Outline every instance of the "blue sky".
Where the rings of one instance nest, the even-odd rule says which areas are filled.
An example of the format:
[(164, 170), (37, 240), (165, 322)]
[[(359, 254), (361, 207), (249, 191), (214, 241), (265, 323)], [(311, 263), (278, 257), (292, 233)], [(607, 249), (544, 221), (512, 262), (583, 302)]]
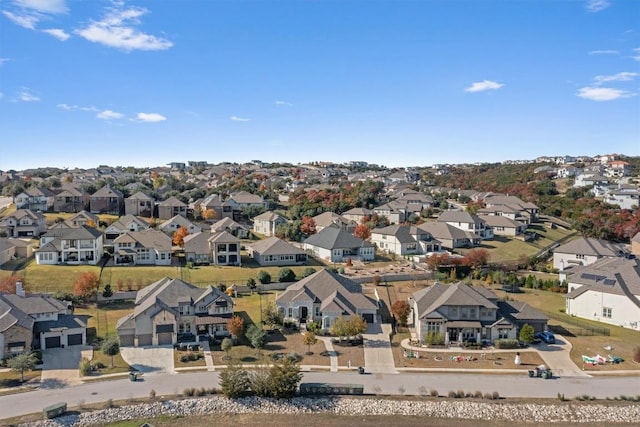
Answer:
[(535, 158), (541, 155), (640, 154), (640, 0), (410, 0), (287, 0), (158, 0), (152, 1), (0, 0), (0, 170), (50, 166), (70, 167), (162, 165), (172, 161), (203, 160), (211, 162), (260, 160), (288, 162), (361, 160), (388, 166), (406, 166)]

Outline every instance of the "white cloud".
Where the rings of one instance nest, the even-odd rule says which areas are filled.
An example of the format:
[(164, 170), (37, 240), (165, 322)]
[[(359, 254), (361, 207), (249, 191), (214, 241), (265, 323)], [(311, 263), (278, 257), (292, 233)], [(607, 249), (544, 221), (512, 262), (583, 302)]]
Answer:
[(57, 14), (66, 13), (68, 10), (65, 0), (15, 0), (15, 3), (22, 7), (27, 9), (31, 9), (35, 10), (39, 12), (51, 14)]
[(618, 55), (619, 53), (619, 51), (615, 50), (596, 50), (588, 52), (589, 55)]
[(158, 122), (165, 121), (166, 117), (160, 114), (154, 113), (137, 113), (137, 119), (138, 121), (147, 122)]
[(13, 59), (7, 58), (0, 58), (0, 66), (1, 66), (6, 62), (8, 62), (12, 60)]
[(134, 50), (163, 50), (168, 49), (173, 46), (173, 43), (166, 39), (145, 33), (134, 27), (141, 22), (138, 18), (148, 13), (147, 9), (135, 7), (131, 7), (126, 9), (111, 9), (101, 21), (93, 21), (86, 27), (74, 32), (89, 41), (101, 44), (110, 47), (124, 50), (128, 52)]
[(279, 100), (275, 100), (277, 101), (274, 101), (274, 104), (278, 106), (292, 106), (293, 104), (291, 102)]
[(65, 41), (71, 37), (68, 33), (61, 29), (46, 29), (41, 31), (51, 35), (61, 41)]
[(505, 85), (494, 81), (484, 80), (485, 81), (471, 83), (473, 84), (465, 89), (466, 92), (479, 92), (489, 90), (497, 90)]
[(617, 81), (629, 81), (634, 79), (639, 74), (635, 72), (621, 72), (616, 74), (607, 76), (603, 75), (596, 76), (594, 79), (594, 84), (598, 86), (606, 82)]
[(640, 62), (640, 48), (636, 48), (632, 50), (638, 55), (633, 56), (631, 57), (635, 60)]
[(96, 115), (97, 119), (108, 120), (112, 120), (121, 119), (125, 116), (121, 113), (110, 110), (104, 110)]
[(39, 17), (26, 13), (22, 14), (17, 14), (6, 10), (1, 12), (10, 20), (16, 24), (24, 28), (31, 29), (35, 29), (35, 25), (39, 22)]
[(65, 103), (59, 103), (61, 104), (57, 104), (57, 108), (59, 108), (67, 111), (71, 111), (77, 108), (77, 106), (72, 106)]
[(627, 91), (613, 88), (599, 87), (584, 87), (579, 89), (577, 96), (582, 98), (594, 101), (610, 101), (622, 98), (626, 98), (630, 97), (635, 96), (635, 94)]
[(38, 96), (31, 93), (30, 89), (26, 88), (22, 88), (18, 95), (19, 100), (23, 101), (24, 102), (36, 102), (41, 100)]
[(609, 7), (612, 4), (607, 0), (588, 0), (586, 6), (587, 11), (594, 13), (600, 12), (601, 11)]
[(248, 118), (243, 118), (235, 116), (231, 116), (230, 119), (230, 120), (238, 122), (247, 122), (251, 120)]
[(4, 93), (2, 92), (0, 92), (0, 99), (3, 99), (4, 97)]

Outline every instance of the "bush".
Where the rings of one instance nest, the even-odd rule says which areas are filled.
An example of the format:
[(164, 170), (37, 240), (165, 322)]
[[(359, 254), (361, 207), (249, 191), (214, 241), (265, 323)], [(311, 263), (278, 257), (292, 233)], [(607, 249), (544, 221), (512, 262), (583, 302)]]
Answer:
[(491, 393), (487, 392), (485, 393), (484, 394), (483, 398), (489, 400), (493, 400), (493, 397)]
[(464, 391), (462, 390), (458, 390), (456, 393), (456, 397), (458, 398), (462, 398), (466, 397), (466, 395)]
[(295, 362), (296, 363), (301, 361), (302, 360), (302, 356), (295, 352), (291, 352), (286, 355), (286, 358), (290, 360), (291, 362)]
[(92, 367), (90, 361), (86, 358), (82, 358), (79, 364), (79, 367), (80, 375), (84, 376), (88, 376), (92, 371)]
[(153, 388), (149, 393), (149, 397), (151, 400), (155, 400), (156, 396), (156, 392)]
[(494, 345), (496, 349), (515, 349), (519, 348), (519, 341), (515, 339), (498, 339), (494, 341)]
[(440, 333), (436, 333), (430, 332), (425, 335), (424, 340), (426, 344), (431, 345), (444, 345), (445, 341), (445, 339), (444, 334)]
[(192, 388), (185, 388), (183, 391), (183, 395), (186, 396), (191, 397), (195, 395), (195, 388), (191, 387)]
[(319, 322), (315, 322), (311, 321), (312, 322), (308, 322), (306, 327), (309, 332), (317, 333), (321, 328), (321, 324)]
[(437, 390), (433, 389), (431, 390), (430, 391), (430, 395), (433, 397), (439, 397), (439, 394)]
[(109, 398), (105, 403), (104, 406), (105, 409), (109, 409), (114, 407), (113, 399)]
[(496, 391), (495, 390), (492, 394), (492, 399), (495, 400), (499, 399), (500, 397), (499, 393)]
[(267, 284), (271, 283), (271, 276), (267, 271), (263, 270), (259, 271), (257, 276), (258, 280), (261, 284)]
[(483, 397), (483, 393), (481, 391), (477, 391), (474, 393), (474, 397), (480, 399)]
[(451, 398), (457, 398), (457, 392), (452, 390), (448, 392), (448, 397)]
[(284, 267), (279, 270), (278, 278), (279, 282), (292, 282), (296, 280), (296, 276), (294, 271), (288, 267)]

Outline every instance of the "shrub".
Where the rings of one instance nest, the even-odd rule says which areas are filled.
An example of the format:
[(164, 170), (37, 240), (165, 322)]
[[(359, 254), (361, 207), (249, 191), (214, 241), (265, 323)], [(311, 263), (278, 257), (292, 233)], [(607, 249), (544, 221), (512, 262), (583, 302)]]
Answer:
[(494, 345), (496, 349), (515, 349), (519, 348), (519, 344), (518, 340), (514, 339), (498, 339), (494, 341)]
[(304, 278), (313, 274), (316, 272), (316, 269), (312, 267), (306, 267), (301, 274), (301, 278)]
[(321, 328), (321, 324), (319, 322), (315, 322), (311, 321), (312, 322), (308, 322), (306, 327), (309, 332), (317, 333)]
[(452, 390), (448, 392), (448, 397), (451, 398), (457, 398), (457, 392)]
[(480, 399), (482, 398), (483, 394), (481, 391), (477, 391), (474, 393), (474, 397)]
[(439, 394), (437, 390), (433, 389), (430, 390), (430, 395), (433, 397), (439, 397)]
[(183, 391), (183, 395), (186, 396), (191, 397), (195, 395), (195, 388), (191, 387), (192, 388), (185, 388)]
[(151, 400), (155, 400), (156, 396), (156, 392), (153, 388), (149, 393), (149, 397)]
[(398, 387), (398, 390), (401, 395), (402, 395), (406, 392), (406, 388), (402, 385)]
[(114, 400), (110, 398), (105, 402), (104, 407), (105, 409), (109, 409), (114, 407), (113, 401)]
[(444, 335), (440, 333), (436, 333), (430, 332), (425, 335), (424, 340), (426, 344), (431, 345), (444, 345), (445, 339)]
[(464, 391), (460, 390), (459, 389), (456, 393), (456, 397), (459, 398), (464, 398), (466, 395)]
[(267, 271), (263, 270), (259, 271), (257, 276), (258, 280), (261, 284), (267, 284), (271, 283), (271, 276)]
[(279, 282), (292, 282), (296, 280), (296, 276), (294, 271), (288, 267), (284, 267), (279, 270), (278, 278)]
[(423, 385), (419, 387), (419, 392), (421, 396), (427, 396), (428, 394), (428, 392), (425, 386)]
[(291, 352), (286, 355), (286, 358), (295, 363), (299, 362), (302, 360), (302, 356), (295, 352)]
[(495, 390), (492, 394), (493, 401), (494, 400), (496, 400), (500, 398), (500, 396), (498, 392), (496, 391)]
[(80, 373), (82, 376), (86, 376), (90, 374), (92, 370), (91, 364), (89, 360), (86, 358), (82, 358), (79, 365), (79, 369)]
[(483, 398), (489, 400), (493, 400), (493, 397), (491, 393), (487, 392), (485, 393), (484, 394)]

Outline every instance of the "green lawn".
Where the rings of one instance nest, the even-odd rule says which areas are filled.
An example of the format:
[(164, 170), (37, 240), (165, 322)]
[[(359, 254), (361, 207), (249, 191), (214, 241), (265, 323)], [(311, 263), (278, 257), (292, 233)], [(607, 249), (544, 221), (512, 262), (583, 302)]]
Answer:
[(27, 264), (25, 268), (16, 272), (24, 277), (26, 285), (25, 286), (26, 290), (30, 292), (43, 292), (47, 293), (66, 292), (71, 292), (73, 288), (74, 283), (82, 273), (87, 272), (100, 273), (100, 269), (98, 266), (82, 265), (73, 266), (67, 265), (62, 266), (52, 265), (37, 265), (34, 260)]
[(12, 371), (0, 372), (0, 388), (7, 388), (20, 386), (25, 385), (29, 380), (40, 377), (42, 370), (33, 370), (29, 371), (24, 371), (24, 383), (21, 382), (21, 373)]
[(88, 329), (94, 329), (99, 341), (110, 335), (115, 335), (116, 331), (115, 327), (118, 320), (122, 317), (133, 312), (134, 307), (134, 303), (129, 301), (122, 301), (101, 305), (99, 308), (93, 305), (82, 307), (77, 307), (74, 312), (75, 314), (88, 316)]
[(246, 326), (251, 323), (259, 325), (261, 317), (261, 306), (263, 310), (270, 303), (275, 303), (275, 293), (267, 292), (259, 294), (255, 291), (252, 295), (248, 294), (239, 294), (238, 298), (234, 298), (234, 304), (235, 302), (234, 310), (237, 314), (244, 318)]

